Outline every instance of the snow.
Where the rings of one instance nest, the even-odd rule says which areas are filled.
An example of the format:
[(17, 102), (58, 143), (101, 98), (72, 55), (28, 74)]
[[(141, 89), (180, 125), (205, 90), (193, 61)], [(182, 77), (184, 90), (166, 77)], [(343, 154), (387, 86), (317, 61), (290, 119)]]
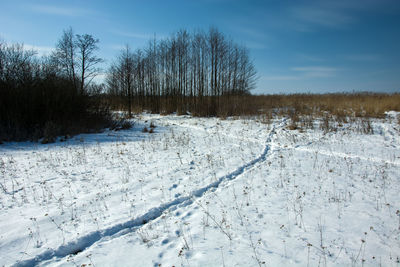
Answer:
[[(33, 266), (72, 266), (76, 265), (111, 266), (257, 266), (261, 265), (284, 266), (314, 266), (373, 265), (398, 266), (400, 258), (400, 126), (397, 121), (397, 113), (389, 112), (386, 119), (372, 120), (374, 134), (364, 134), (357, 131), (357, 122), (351, 122), (341, 126), (334, 132), (326, 133), (319, 129), (317, 120), (315, 129), (302, 131), (288, 131), (288, 119), (276, 118), (266, 125), (256, 118), (231, 119), (199, 118), (172, 115), (166, 116), (143, 114), (135, 119), (135, 126), (129, 130), (80, 135), (65, 142), (43, 145), (32, 143), (6, 143), (0, 147), (0, 265)], [(144, 127), (150, 128), (150, 124), (155, 124), (154, 133), (141, 132)]]

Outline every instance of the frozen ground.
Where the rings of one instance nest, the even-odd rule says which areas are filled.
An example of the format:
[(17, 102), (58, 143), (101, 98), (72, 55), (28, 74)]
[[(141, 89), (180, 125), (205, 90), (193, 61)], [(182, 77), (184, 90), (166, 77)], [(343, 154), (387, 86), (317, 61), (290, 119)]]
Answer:
[[(27, 143), (8, 143), (0, 146), (0, 265), (33, 266), (70, 266), (274, 266), (342, 266), (367, 265), (400, 266), (400, 150), (399, 125), (394, 113), (390, 113), (386, 119), (372, 121), (374, 134), (360, 134), (356, 123), (343, 124), (336, 132), (325, 133), (318, 128), (301, 132), (287, 130), (287, 120), (277, 117), (268, 125), (254, 119), (226, 120), (197, 118), (175, 116), (142, 115), (131, 130), (78, 136), (68, 141), (47, 145)], [(154, 133), (142, 133), (142, 128), (155, 124)]]

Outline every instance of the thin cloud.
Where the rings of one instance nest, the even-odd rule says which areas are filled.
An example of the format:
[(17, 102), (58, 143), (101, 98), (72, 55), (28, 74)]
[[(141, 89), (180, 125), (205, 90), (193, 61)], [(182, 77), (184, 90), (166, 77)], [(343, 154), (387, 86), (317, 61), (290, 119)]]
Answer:
[(6, 42), (4, 41), (8, 38), (6, 38), (6, 34), (0, 32), (0, 44), (2, 42)]
[(299, 76), (289, 75), (274, 75), (272, 76), (263, 76), (262, 75), (261, 80), (268, 81), (284, 81), (299, 80), (303, 78), (304, 77)]
[(101, 72), (97, 74), (93, 79), (93, 81), (100, 84), (105, 82), (105, 81), (107, 77), (107, 73), (105, 72)]
[[(344, 10), (336, 8), (330, 8), (322, 6), (304, 6), (300, 7), (295, 7), (291, 9), (291, 11), (295, 19), (299, 20), (303, 23), (332, 28), (342, 27), (346, 25), (351, 24), (358, 20), (353, 17), (348, 15)], [(304, 28), (309, 29), (308, 27), (304, 26)]]
[(399, 9), (398, 0), (337, 0), (333, 1), (325, 1), (325, 5), (332, 7), (348, 10), (358, 11), (362, 11), (371, 10), (377, 12), (377, 11), (386, 13), (397, 12)]
[(300, 72), (303, 77), (308, 78), (315, 78), (332, 77), (336, 75), (336, 73), (339, 69), (331, 67), (317, 66), (308, 66), (304, 67), (295, 67), (290, 70), (297, 72)]
[(293, 67), (286, 71), (287, 74), (282, 74), (267, 76), (262, 76), (260, 80), (267, 81), (287, 81), (306, 80), (314, 78), (321, 78), (334, 77), (339, 70), (339, 69), (331, 67), (319, 66), (305, 66), (301, 67)]
[(115, 44), (114, 45), (110, 45), (109, 47), (114, 50), (118, 50), (118, 51), (122, 50), (127, 46), (123, 45)]
[(267, 49), (269, 47), (264, 43), (252, 41), (246, 41), (245, 44), (246, 47), (250, 49), (261, 50)]
[(233, 32), (236, 32), (241, 38), (240, 37), (236, 37), (239, 42), (240, 43), (246, 46), (247, 48), (257, 50), (264, 50), (270, 47), (267, 44), (271, 43), (271, 36), (266, 33), (264, 29), (264, 31), (260, 30), (257, 29), (257, 27), (251, 26), (245, 27), (247, 26), (229, 25), (229, 29)]
[(91, 12), (88, 10), (80, 8), (68, 7), (63, 7), (47, 5), (32, 5), (28, 7), (32, 10), (32, 11), (43, 14), (53, 15), (62, 16), (77, 17), (86, 15)]
[(24, 49), (28, 50), (32, 50), (37, 51), (38, 55), (40, 56), (49, 55), (52, 51), (53, 53), (54, 49), (53, 47), (45, 46), (37, 46), (28, 44), (24, 44)]
[(332, 72), (338, 70), (335, 68), (330, 67), (316, 66), (309, 66), (305, 67), (293, 67), (292, 69), (293, 71), (310, 72)]
[(377, 54), (355, 54), (351, 55), (347, 55), (343, 57), (347, 60), (353, 61), (366, 62), (372, 62), (377, 61), (381, 59), (381, 56)]
[(298, 54), (297, 56), (300, 60), (307, 61), (316, 62), (320, 62), (324, 61), (324, 59), (320, 57), (312, 55), (306, 54)]
[(234, 26), (236, 27), (232, 27), (232, 30), (245, 35), (252, 38), (259, 40), (264, 40), (268, 38), (269, 36), (264, 32), (266, 31), (260, 31), (253, 28), (240, 26)]

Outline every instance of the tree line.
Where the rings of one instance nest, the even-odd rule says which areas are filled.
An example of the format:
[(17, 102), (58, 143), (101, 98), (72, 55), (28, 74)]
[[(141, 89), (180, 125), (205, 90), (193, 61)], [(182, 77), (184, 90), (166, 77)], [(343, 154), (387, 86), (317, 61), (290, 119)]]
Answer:
[(199, 31), (191, 33), (185, 30), (181, 30), (164, 39), (158, 40), (154, 39), (149, 41), (147, 47), (133, 51), (127, 44), (111, 65), (107, 73), (106, 84), (108, 96), (113, 100), (114, 106), (125, 107), (130, 115), (133, 108), (144, 109), (157, 113), (168, 113), (176, 111), (183, 114), (188, 111), (201, 115), (213, 116), (217, 114), (223, 106), (221, 102), (229, 96), (235, 96), (249, 94), (250, 90), (254, 88), (256, 79), (256, 72), (246, 47), (236, 44), (215, 28), (210, 28), (208, 32)]
[(164, 39), (158, 40), (154, 37), (145, 48), (133, 51), (127, 44), (110, 65), (104, 82), (100, 84), (93, 82), (94, 77), (100, 73), (99, 64), (104, 61), (97, 56), (99, 40), (89, 34), (76, 34), (70, 28), (63, 31), (55, 46), (54, 51), (49, 55), (39, 57), (36, 51), (26, 49), (20, 44), (9, 44), (0, 40), (0, 141), (18, 140), (42, 140), (42, 142), (52, 142), (58, 136), (98, 130), (107, 127), (119, 127), (112, 118), (111, 109), (126, 110), (130, 118), (134, 111), (150, 111), (156, 113), (176, 113), (183, 114), (190, 112), (194, 115), (206, 116), (231, 115), (241, 106), (240, 96), (248, 95), (255, 85), (256, 72), (246, 47), (236, 44), (215, 28), (210, 28), (207, 32), (199, 31), (191, 33), (185, 30), (181, 30)]
[(96, 97), (96, 91), (100, 86), (90, 82), (98, 72), (97, 65), (102, 60), (96, 56), (98, 40), (88, 34), (81, 35), (73, 33), (72, 28), (64, 31), (62, 37), (58, 40), (54, 52), (48, 56), (38, 57), (34, 50), (27, 50), (20, 44), (9, 44), (5, 42), (0, 42), (0, 142), (6, 140), (37, 140), (42, 138), (42, 142), (52, 142), (56, 136), (72, 134), (102, 128), (110, 123), (109, 111)]

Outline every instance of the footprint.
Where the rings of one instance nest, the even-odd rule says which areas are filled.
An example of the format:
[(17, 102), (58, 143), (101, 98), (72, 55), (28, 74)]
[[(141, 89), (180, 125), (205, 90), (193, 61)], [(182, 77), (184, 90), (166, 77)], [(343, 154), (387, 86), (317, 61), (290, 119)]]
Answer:
[(173, 184), (169, 189), (170, 192), (173, 188), (174, 189), (178, 187), (178, 185), (177, 184)]
[(192, 214), (191, 210), (190, 212), (189, 212), (182, 218), (187, 218), (191, 216)]

